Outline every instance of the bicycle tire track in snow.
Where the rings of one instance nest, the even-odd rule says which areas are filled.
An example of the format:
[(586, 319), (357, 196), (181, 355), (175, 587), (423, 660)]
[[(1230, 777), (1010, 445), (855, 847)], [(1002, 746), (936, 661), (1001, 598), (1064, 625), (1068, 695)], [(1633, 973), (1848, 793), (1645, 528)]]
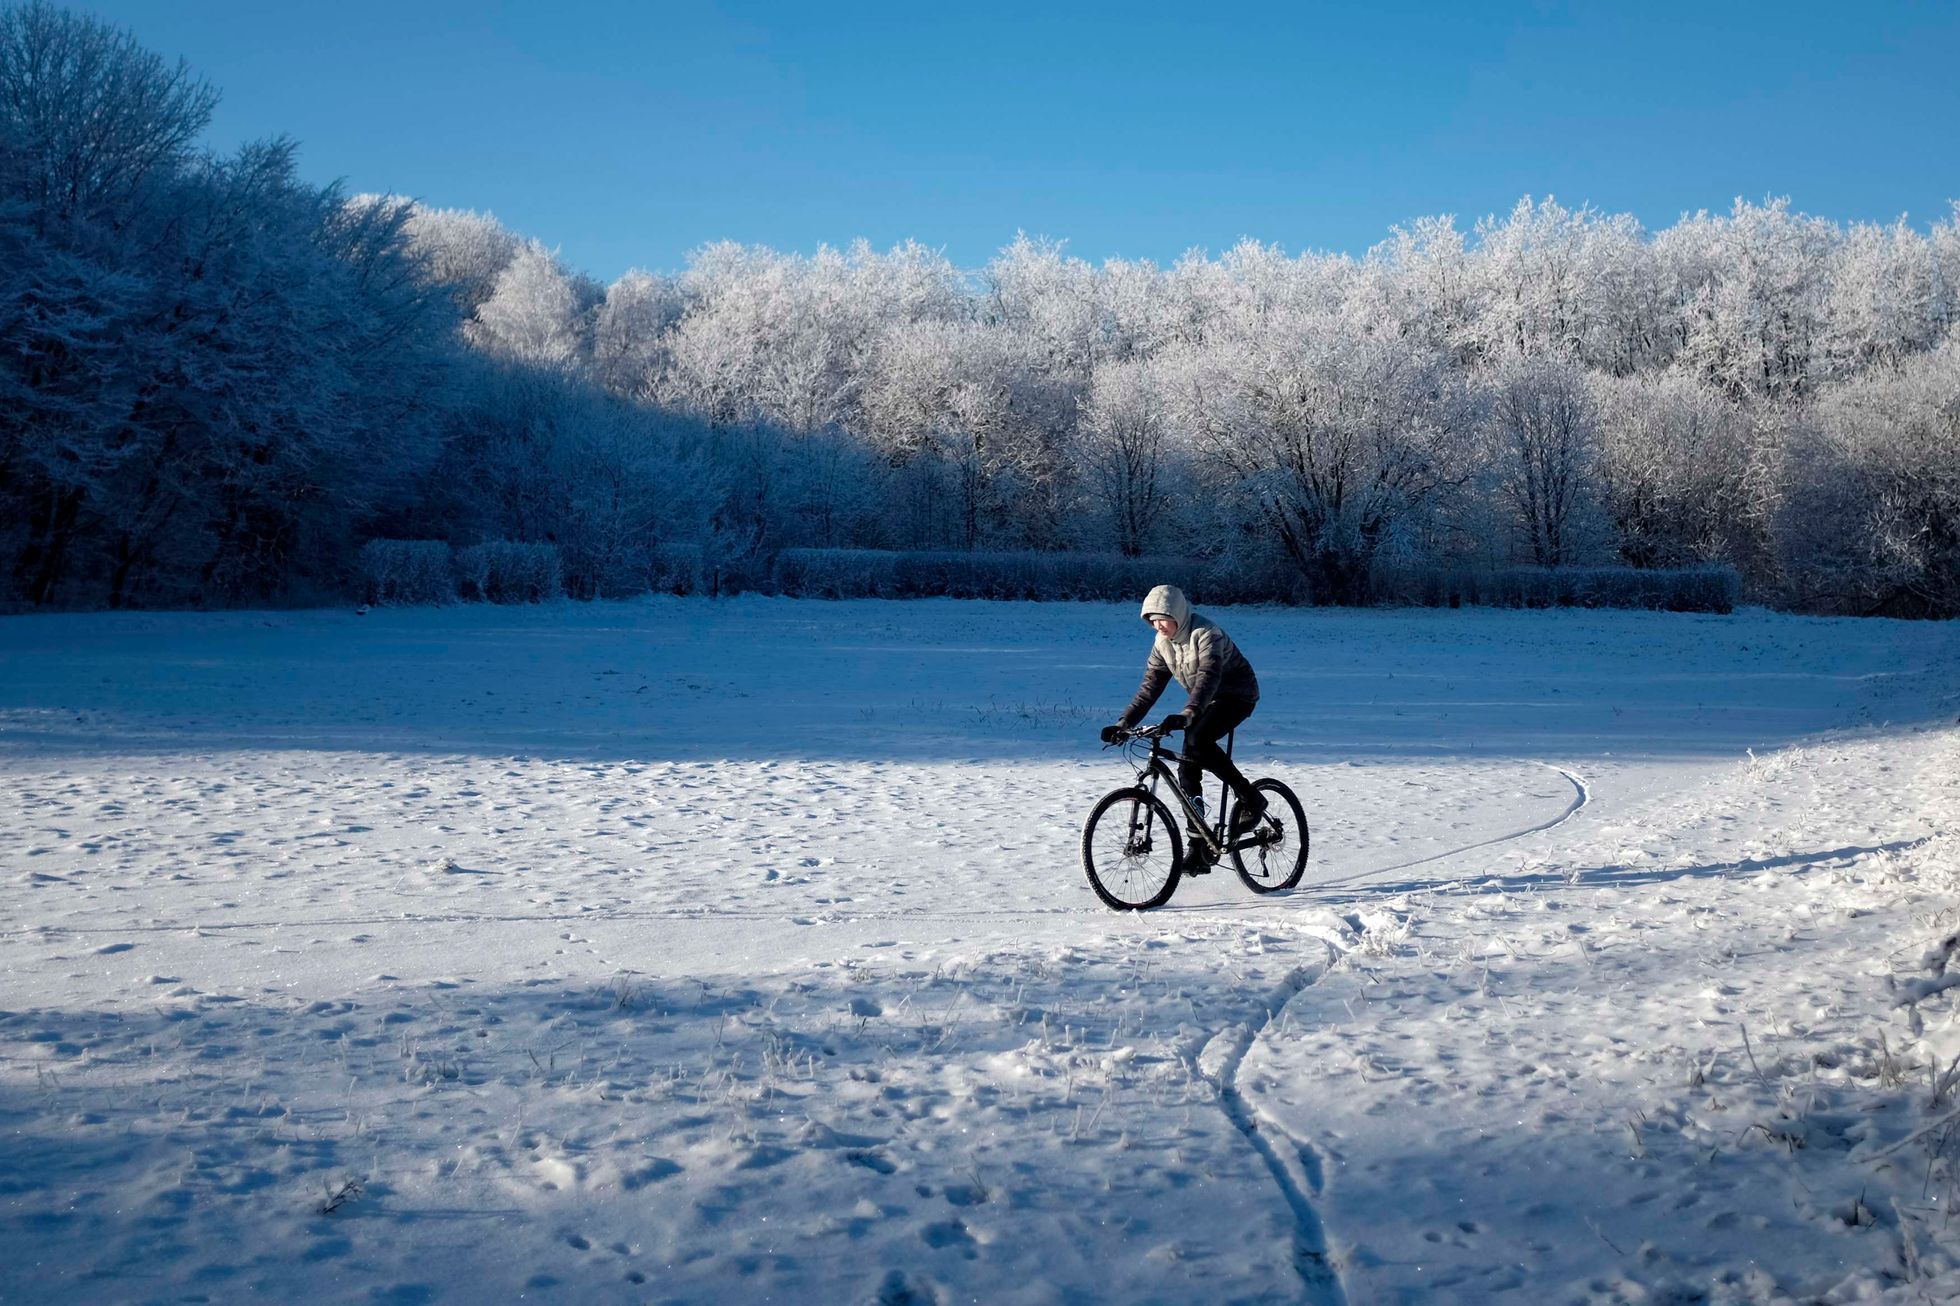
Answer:
[(1320, 1187), (1320, 1166), (1311, 1149), (1249, 1102), (1238, 1086), (1238, 1075), (1246, 1054), (1296, 996), (1323, 976), (1334, 959), (1333, 945), (1327, 945), (1329, 956), (1319, 964), (1294, 967), (1268, 996), (1256, 1024), (1236, 1023), (1212, 1034), (1193, 1059), (1193, 1069), (1216, 1088), (1221, 1109), (1265, 1164), (1291, 1213), (1293, 1228), (1293, 1265), (1310, 1300), (1345, 1306), (1346, 1294), (1328, 1252), (1324, 1230), (1311, 1202)]
[(1592, 797), (1591, 788), (1582, 777), (1565, 768), (1548, 763), (1537, 763), (1558, 773), (1573, 786), (1576, 795), (1564, 810), (1551, 820), (1473, 843), (1420, 858), (1319, 881), (1322, 885), (1336, 885), (1371, 879), (1392, 872), (1432, 863), (1555, 829), (1569, 821), (1590, 804)]

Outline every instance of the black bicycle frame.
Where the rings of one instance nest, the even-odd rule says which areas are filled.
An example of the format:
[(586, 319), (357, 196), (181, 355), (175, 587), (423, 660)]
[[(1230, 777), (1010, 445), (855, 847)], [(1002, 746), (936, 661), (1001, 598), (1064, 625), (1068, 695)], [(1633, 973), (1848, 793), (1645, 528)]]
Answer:
[[(1147, 787), (1155, 797), (1159, 778), (1168, 781), (1169, 787), (1185, 817), (1187, 828), (1198, 831), (1208, 844), (1214, 859), (1222, 857), (1233, 848), (1253, 846), (1259, 842), (1256, 838), (1232, 845), (1225, 844), (1226, 809), (1230, 788), (1221, 781), (1221, 797), (1216, 823), (1208, 825), (1203, 815), (1194, 807), (1166, 758), (1182, 763), (1186, 760), (1182, 754), (1165, 747), (1163, 735), (1151, 736), (1151, 751), (1145, 764), (1138, 772), (1138, 787)], [(1235, 731), (1226, 736), (1226, 756), (1231, 757)], [(1140, 813), (1132, 813), (1132, 841), (1136, 835), (1136, 824)]]

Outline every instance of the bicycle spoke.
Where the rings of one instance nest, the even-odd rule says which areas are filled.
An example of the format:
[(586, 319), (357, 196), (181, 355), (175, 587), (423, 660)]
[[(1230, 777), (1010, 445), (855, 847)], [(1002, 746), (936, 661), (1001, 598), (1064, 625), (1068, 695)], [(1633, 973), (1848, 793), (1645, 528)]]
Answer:
[(1266, 803), (1267, 811), (1250, 833), (1253, 838), (1242, 847), (1235, 847), (1232, 856), (1242, 881), (1255, 892), (1268, 893), (1295, 886), (1303, 874), (1308, 852), (1308, 835), (1304, 813), (1295, 795), (1279, 781), (1264, 778), (1255, 784)]
[(1135, 789), (1112, 792), (1097, 805), (1084, 827), (1082, 842), (1083, 865), (1093, 888), (1106, 904), (1121, 909), (1139, 909), (1161, 904), (1175, 886), (1180, 845), (1163, 805), (1144, 791)]

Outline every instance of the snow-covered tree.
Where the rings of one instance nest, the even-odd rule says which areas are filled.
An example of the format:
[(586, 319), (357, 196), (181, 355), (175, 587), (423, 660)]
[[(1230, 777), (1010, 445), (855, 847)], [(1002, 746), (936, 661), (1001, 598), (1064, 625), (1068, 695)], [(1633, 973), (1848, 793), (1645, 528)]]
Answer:
[(1931, 227), (1929, 243), (1932, 251), (1935, 279), (1934, 316), (1936, 329), (1943, 338), (1952, 338), (1956, 329), (1960, 327), (1960, 200), (1955, 200), (1947, 218)]
[(1079, 445), (1092, 498), (1108, 524), (1116, 549), (1128, 557), (1145, 553), (1162, 533), (1168, 479), (1165, 457), (1171, 419), (1169, 400), (1153, 364), (1133, 361), (1107, 363), (1097, 369), (1081, 416)]
[(1932, 242), (1900, 221), (1888, 227), (1862, 223), (1851, 226), (1833, 255), (1826, 315), (1827, 325), (1823, 346), (1828, 375), (1833, 379), (1851, 378), (1876, 368), (1896, 369), (1908, 356), (1929, 350), (1940, 335), (1940, 276)]
[(1775, 526), (1779, 555), (1797, 599), (1806, 606), (1856, 613), (1948, 617), (1960, 615), (1960, 343), (1949, 342), (1937, 351), (1912, 358), (1898, 370), (1859, 379), (1824, 397), (1798, 432), (1798, 448), (1785, 465), (1790, 479)]
[(1793, 402), (1807, 398), (1815, 385), (1819, 350), (1825, 331), (1831, 261), (1838, 234), (1831, 223), (1792, 212), (1787, 199), (1776, 199), (1761, 207), (1739, 200), (1726, 220), (1697, 215), (1669, 232), (1677, 262), (1703, 268), (1697, 283), (1687, 286), (1685, 341), (1679, 358), (1699, 375), (1722, 386), (1733, 398)]
[(1458, 366), (1474, 366), (1486, 348), (1481, 325), (1486, 290), (1463, 233), (1456, 228), (1453, 215), (1420, 219), (1392, 230), (1390, 239), (1370, 250), (1358, 273), (1350, 314), (1364, 320), (1372, 319), (1380, 328), (1451, 359)]
[[(490, 215), (455, 209), (433, 209), (416, 204), (410, 209), (405, 228), (411, 250), (423, 265), (425, 276), (433, 283), (448, 289), (459, 313), (467, 321), (496, 291), (499, 278), (526, 243)], [(362, 196), (356, 202), (371, 202), (375, 197)]]
[(1494, 377), (1489, 405), (1496, 481), (1529, 561), (1552, 569), (1575, 561), (1579, 552), (1596, 439), (1597, 414), (1583, 374), (1573, 365), (1543, 356), (1510, 360)]
[(568, 370), (578, 365), (582, 351), (582, 306), (577, 288), (554, 254), (535, 241), (524, 243), (497, 277), (492, 295), (479, 306), (466, 331), (470, 342), (491, 353), (536, 366)]
[(1549, 197), (1539, 203), (1526, 196), (1502, 222), (1490, 217), (1477, 223), (1478, 253), (1477, 268), (1485, 289), (1478, 331), (1482, 355), (1491, 359), (1509, 356), (1578, 359), (1593, 327), (1593, 307), (1586, 278), (1586, 245), (1596, 216), (1590, 209), (1568, 210)]
[(1216, 343), (1191, 351), (1166, 365), (1178, 388), (1179, 410), (1216, 466), (1226, 474), (1219, 490), (1248, 500), (1312, 587), (1317, 601), (1351, 604), (1367, 601), (1374, 567), (1408, 539), (1420, 516), (1459, 472), (1471, 425), (1462, 397), (1439, 357), (1407, 342), (1387, 339), (1355, 340), (1338, 331), (1332, 319), (1285, 314), (1268, 320), (1265, 331), (1250, 339)]
[(595, 317), (593, 341), (594, 370), (599, 383), (612, 394), (633, 400), (651, 400), (658, 394), (662, 376), (671, 366), (666, 337), (686, 311), (686, 301), (676, 280), (633, 269), (609, 286)]
[(173, 66), (141, 47), (130, 34), (39, 0), (0, 10), (0, 168), (15, 202), (22, 204), (37, 236), (66, 243), (108, 236), (161, 186), (167, 185), (190, 154), (217, 103), (217, 92), (180, 62)]
[(1714, 385), (1683, 373), (1672, 372), (1628, 378), (1595, 378), (1594, 391), (1599, 420), (1599, 455), (1595, 463), (1595, 491), (1603, 502), (1621, 561), (1636, 567), (1672, 567), (1712, 562), (1747, 563), (1756, 550), (1752, 466), (1754, 434), (1750, 420)]

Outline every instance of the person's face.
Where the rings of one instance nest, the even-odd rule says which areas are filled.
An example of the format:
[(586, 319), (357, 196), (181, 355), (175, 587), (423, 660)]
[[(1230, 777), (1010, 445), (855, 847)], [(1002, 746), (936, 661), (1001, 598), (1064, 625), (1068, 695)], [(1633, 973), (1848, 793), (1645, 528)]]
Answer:
[(1175, 638), (1179, 628), (1178, 622), (1170, 616), (1160, 614), (1152, 617), (1150, 623), (1159, 634), (1166, 638)]

